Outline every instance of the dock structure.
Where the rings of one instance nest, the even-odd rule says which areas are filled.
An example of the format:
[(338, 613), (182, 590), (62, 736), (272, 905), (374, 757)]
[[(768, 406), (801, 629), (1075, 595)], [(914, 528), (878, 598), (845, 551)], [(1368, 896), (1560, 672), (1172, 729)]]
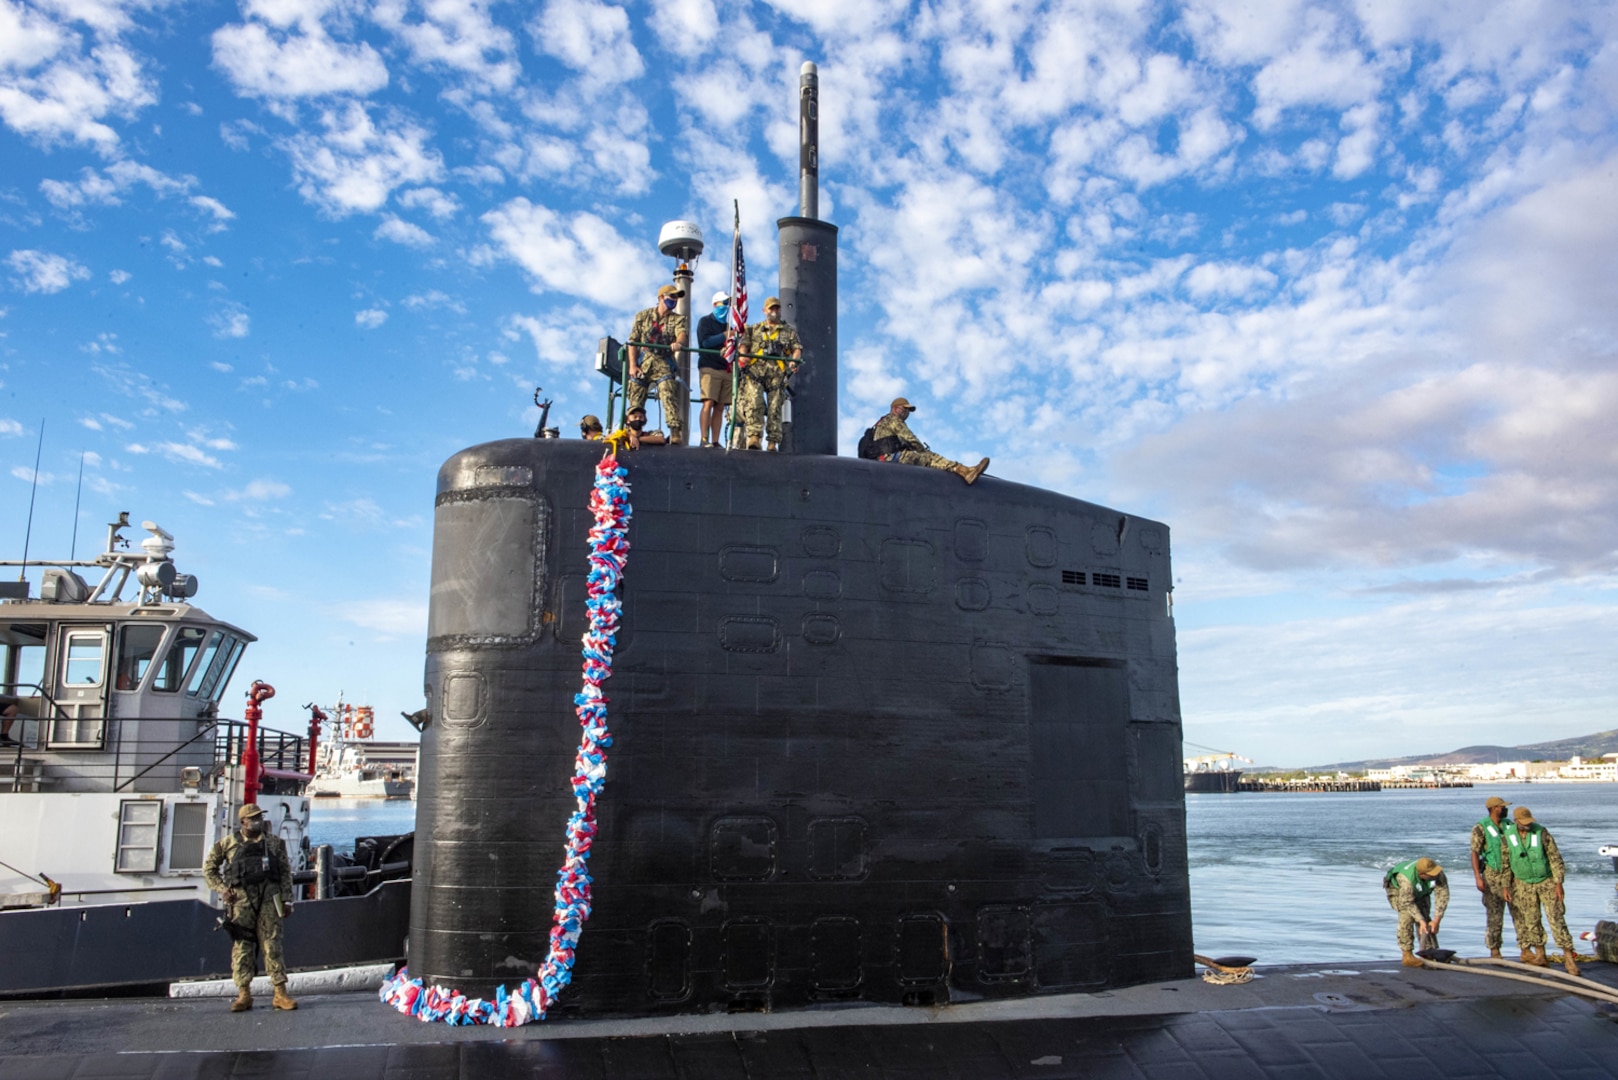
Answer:
[[(679, 1078), (746, 1076), (879, 1080), (890, 1077), (1069, 1078), (1102, 1076), (1139, 1078), (1312, 1077), (1347, 1080), (1371, 1076), (1465, 1076), (1479, 1079), (1610, 1076), (1615, 1036), (1610, 1014), (1594, 1002), (1461, 970), (1404, 969), (1392, 960), (1259, 969), (1264, 978), (1226, 987), (1188, 979), (1111, 991), (925, 1008), (846, 1003), (817, 1010), (610, 1020), (557, 1020), (512, 1030), (417, 1023), (386, 1011), (368, 992), (307, 996), (296, 1013), (227, 1014), (218, 1000), (133, 999), (8, 1002), (0, 1014), (0, 1077), (222, 1078), (249, 1075), (268, 1079), (336, 1075), (352, 1080), (438, 1080), (516, 1076)], [(1618, 966), (1591, 962), (1586, 975), (1618, 988)]]
[(1337, 780), (1275, 781), (1244, 779), (1237, 789), (1242, 792), (1282, 792), (1305, 793), (1369, 792), (1379, 791), (1388, 786), (1380, 781), (1357, 779)]

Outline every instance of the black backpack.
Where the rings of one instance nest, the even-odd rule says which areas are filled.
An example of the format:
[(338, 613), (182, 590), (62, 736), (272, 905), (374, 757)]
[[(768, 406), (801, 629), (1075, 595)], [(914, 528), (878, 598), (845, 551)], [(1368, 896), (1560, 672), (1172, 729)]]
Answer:
[(889, 435), (878, 440), (874, 435), (874, 425), (865, 430), (858, 443), (857, 454), (861, 459), (872, 460), (879, 460), (886, 456), (899, 452), (902, 448), (899, 438)]

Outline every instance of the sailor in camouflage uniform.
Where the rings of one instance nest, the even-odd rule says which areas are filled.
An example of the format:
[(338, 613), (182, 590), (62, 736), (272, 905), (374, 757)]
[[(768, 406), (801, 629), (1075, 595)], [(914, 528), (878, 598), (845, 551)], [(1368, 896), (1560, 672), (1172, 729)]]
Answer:
[(903, 464), (929, 467), (953, 472), (961, 476), (969, 486), (988, 468), (991, 459), (984, 458), (975, 466), (969, 467), (932, 452), (908, 427), (907, 418), (917, 408), (901, 397), (893, 400), (889, 413), (876, 422), (872, 430), (873, 442), (881, 447), (884, 439), (891, 440), (890, 446), (898, 448), (880, 455), (880, 460), (895, 461)]
[(767, 436), (770, 451), (778, 451), (784, 437), (782, 416), (789, 378), (796, 370), (802, 355), (802, 344), (796, 329), (781, 319), (781, 301), (775, 297), (768, 297), (764, 305), (766, 320), (748, 327), (740, 351), (751, 357), (742, 359), (737, 414), (745, 430), (746, 449), (760, 449), (761, 437)]
[(204, 879), (225, 904), (232, 937), (232, 974), (239, 992), (230, 1009), (235, 1013), (252, 1009), (251, 983), (257, 971), (257, 949), (262, 946), (266, 971), (274, 984), (273, 1009), (294, 1010), (298, 1004), (286, 992), (287, 977), (283, 956), (283, 917), (292, 910), (292, 873), (284, 841), (265, 833), (263, 811), (255, 804), (246, 804), (238, 812), (241, 828), (216, 842), (205, 860)]
[(1516, 827), (1507, 830), (1505, 835), (1512, 879), (1512, 913), (1522, 962), (1542, 967), (1548, 966), (1541, 912), (1542, 907), (1557, 945), (1563, 950), (1565, 970), (1577, 976), (1576, 950), (1565, 920), (1564, 862), (1550, 833), (1537, 823), (1528, 807), (1519, 806), (1512, 815)]
[[(1481, 894), (1486, 913), (1486, 945), (1492, 957), (1501, 957), (1504, 911), (1512, 902), (1512, 877), (1509, 858), (1506, 852), (1505, 832), (1511, 827), (1504, 824), (1508, 802), (1497, 797), (1486, 799), (1487, 816), (1473, 826), (1470, 839), (1471, 860), (1476, 886)], [(1516, 912), (1512, 908), (1513, 924), (1516, 930)]]
[(1423, 962), (1414, 954), (1416, 930), (1435, 939), (1449, 900), (1449, 888), (1443, 868), (1430, 858), (1423, 857), (1391, 867), (1384, 876), (1384, 887), (1390, 905), (1399, 915), (1397, 938), (1402, 954), (1402, 966), (1421, 967)]
[(688, 342), (688, 319), (674, 311), (678, 300), (685, 293), (672, 284), (659, 288), (657, 305), (638, 312), (632, 324), (628, 349), (628, 377), (625, 388), (626, 410), (644, 406), (649, 392), (655, 392), (661, 402), (671, 444), (680, 445), (685, 441), (685, 415), (673, 350), (683, 349)]

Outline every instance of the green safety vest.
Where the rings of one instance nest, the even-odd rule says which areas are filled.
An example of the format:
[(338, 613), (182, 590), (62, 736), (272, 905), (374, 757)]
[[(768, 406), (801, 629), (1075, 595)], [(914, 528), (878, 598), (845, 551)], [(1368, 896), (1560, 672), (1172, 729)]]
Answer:
[(1511, 868), (1515, 879), (1528, 883), (1539, 883), (1551, 877), (1549, 861), (1541, 841), (1542, 827), (1537, 824), (1531, 825), (1526, 840), (1514, 826), (1507, 833)]
[(1422, 879), (1416, 870), (1416, 859), (1391, 868), (1385, 876), (1385, 888), (1396, 888), (1397, 879), (1402, 878), (1412, 884), (1417, 900), (1430, 895), (1434, 889), (1434, 880)]
[(1498, 871), (1503, 868), (1501, 845), (1504, 832), (1511, 827), (1505, 829), (1495, 824), (1492, 818), (1486, 817), (1477, 824), (1483, 829), (1486, 839), (1483, 855), (1483, 862), (1489, 870)]

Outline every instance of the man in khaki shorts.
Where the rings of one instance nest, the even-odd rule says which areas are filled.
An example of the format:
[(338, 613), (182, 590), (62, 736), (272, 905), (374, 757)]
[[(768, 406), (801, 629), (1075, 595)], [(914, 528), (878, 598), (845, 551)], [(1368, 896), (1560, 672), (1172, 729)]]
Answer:
[(701, 409), (698, 423), (702, 447), (720, 446), (725, 409), (732, 404), (732, 375), (728, 365), (718, 351), (723, 349), (728, 336), (727, 330), (730, 313), (728, 293), (721, 291), (713, 295), (711, 312), (702, 316), (697, 326), (698, 352), (698, 368)]

